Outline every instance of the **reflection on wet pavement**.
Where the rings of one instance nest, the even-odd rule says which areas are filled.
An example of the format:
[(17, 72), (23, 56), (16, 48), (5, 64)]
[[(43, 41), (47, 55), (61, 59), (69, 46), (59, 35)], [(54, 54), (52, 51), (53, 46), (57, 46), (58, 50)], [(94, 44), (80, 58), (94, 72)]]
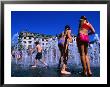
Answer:
[[(83, 77), (82, 72), (82, 68), (80, 67), (69, 66), (68, 72), (69, 70), (71, 73), (71, 75), (63, 75), (61, 74), (59, 68), (58, 70), (56, 66), (46, 67), (38, 66), (35, 68), (30, 67), (32, 66), (28, 67), (25, 67), (25, 68), (18, 65), (12, 65), (11, 76), (14, 77)], [(91, 68), (93, 75), (92, 77), (99, 77), (100, 75), (100, 68), (98, 67), (91, 67)]]

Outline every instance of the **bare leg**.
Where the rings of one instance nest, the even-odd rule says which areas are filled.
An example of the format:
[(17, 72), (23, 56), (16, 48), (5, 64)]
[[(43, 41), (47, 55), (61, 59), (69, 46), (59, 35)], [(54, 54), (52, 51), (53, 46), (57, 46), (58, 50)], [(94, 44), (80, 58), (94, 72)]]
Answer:
[[(66, 57), (66, 61), (68, 61), (68, 48), (67, 46)], [(67, 70), (67, 66), (66, 64), (66, 68)]]
[(90, 67), (90, 60), (88, 54), (88, 46), (85, 47), (86, 60), (87, 66), (87, 70), (89, 75), (93, 75), (92, 74)]
[(64, 54), (65, 52), (64, 57), (66, 60), (66, 68), (67, 70), (67, 66), (68, 56), (68, 47), (69, 43), (68, 42), (68, 38), (67, 40), (65, 50)]
[(81, 60), (83, 68), (84, 75), (87, 75), (86, 63), (86, 59), (84, 49), (84, 45), (81, 45), (81, 52), (80, 50), (81, 54), (80, 52)]
[(86, 55), (86, 59), (87, 65), (87, 70), (89, 75), (93, 75), (92, 74), (90, 67), (90, 58), (89, 60), (88, 55)]
[(58, 67), (59, 69), (60, 67), (63, 62), (63, 57), (64, 51), (63, 50), (63, 46), (59, 45), (58, 45), (60, 52), (60, 57)]
[(35, 60), (37, 59), (34, 60), (34, 65), (31, 67), (36, 67), (38, 60), (39, 59)]
[(47, 65), (47, 63), (43, 60), (38, 60), (45, 65), (46, 67)]
[(71, 74), (71, 73), (65, 70), (66, 66), (64, 63), (61, 71), (61, 74)]
[(67, 54), (68, 50), (67, 52), (68, 48), (68, 44), (66, 43), (64, 47), (63, 60), (63, 66), (61, 70), (61, 73), (64, 74), (72, 74), (70, 72), (66, 71), (67, 65), (67, 60), (68, 52)]
[(60, 69), (60, 67), (63, 61), (63, 56), (61, 56), (59, 60), (58, 68)]

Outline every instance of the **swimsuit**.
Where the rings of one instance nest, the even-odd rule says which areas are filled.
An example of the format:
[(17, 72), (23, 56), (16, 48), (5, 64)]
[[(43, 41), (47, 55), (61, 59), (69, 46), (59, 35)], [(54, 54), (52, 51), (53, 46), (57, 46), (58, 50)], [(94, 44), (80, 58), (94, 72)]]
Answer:
[(81, 29), (82, 28), (89, 30), (90, 28), (90, 24), (88, 23), (84, 23), (81, 25)]
[(79, 33), (79, 39), (82, 43), (83, 42), (89, 43), (89, 36), (81, 33)]
[[(85, 34), (79, 33), (78, 37), (81, 42), (84, 42), (89, 43), (89, 36)], [(89, 30), (90, 28), (90, 24), (88, 23), (83, 23), (81, 27), (82, 29), (86, 29)]]
[(42, 57), (42, 52), (38, 52), (35, 58), (37, 59), (41, 59)]
[(58, 44), (62, 44), (66, 41), (62, 38), (58, 40)]

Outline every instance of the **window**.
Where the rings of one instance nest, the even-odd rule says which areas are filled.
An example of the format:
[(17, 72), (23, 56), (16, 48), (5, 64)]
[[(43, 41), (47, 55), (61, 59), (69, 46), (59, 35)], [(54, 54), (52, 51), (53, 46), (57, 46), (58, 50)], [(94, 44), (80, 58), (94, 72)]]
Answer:
[(32, 45), (28, 45), (28, 48), (32, 48)]
[(23, 38), (26, 39), (26, 37)]
[(41, 44), (44, 45), (44, 43)]
[(44, 39), (41, 40), (44, 41)]
[(31, 39), (31, 37), (28, 38)]
[(27, 41), (31, 44), (32, 41)]
[(22, 41), (25, 43), (26, 43), (26, 41)]

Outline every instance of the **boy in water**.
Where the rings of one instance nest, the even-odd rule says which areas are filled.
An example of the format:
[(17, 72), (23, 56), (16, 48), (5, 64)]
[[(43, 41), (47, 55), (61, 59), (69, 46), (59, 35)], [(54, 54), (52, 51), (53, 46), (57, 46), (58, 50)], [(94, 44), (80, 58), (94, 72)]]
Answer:
[(42, 61), (39, 59), (42, 59), (42, 48), (39, 43), (38, 41), (35, 42), (36, 46), (37, 54), (35, 58), (34, 65), (31, 67), (36, 67), (38, 60), (44, 64), (46, 66), (48, 65), (44, 62), (46, 61)]

